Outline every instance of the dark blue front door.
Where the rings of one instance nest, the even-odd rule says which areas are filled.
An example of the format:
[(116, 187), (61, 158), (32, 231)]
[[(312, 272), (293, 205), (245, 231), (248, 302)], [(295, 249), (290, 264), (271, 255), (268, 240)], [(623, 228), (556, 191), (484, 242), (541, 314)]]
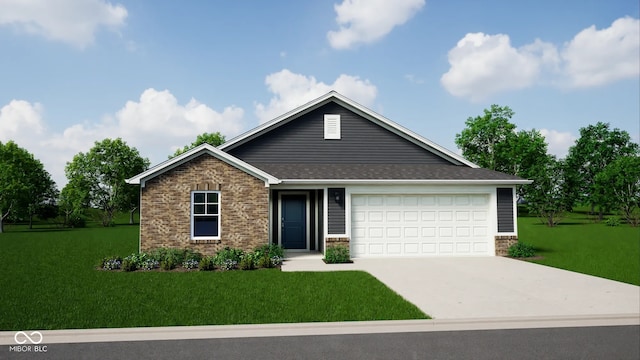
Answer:
[(286, 249), (307, 249), (306, 238), (306, 195), (295, 194), (283, 194), (281, 197), (281, 234), (282, 246)]

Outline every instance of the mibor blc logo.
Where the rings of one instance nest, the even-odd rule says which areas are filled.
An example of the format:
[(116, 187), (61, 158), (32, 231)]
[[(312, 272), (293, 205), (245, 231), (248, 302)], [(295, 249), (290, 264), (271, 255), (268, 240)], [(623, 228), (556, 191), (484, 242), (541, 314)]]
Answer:
[(14, 342), (19, 345), (9, 346), (9, 352), (47, 352), (47, 345), (39, 345), (43, 340), (43, 336), (41, 332), (37, 331), (32, 331), (28, 333), (23, 331), (18, 331), (14, 336)]

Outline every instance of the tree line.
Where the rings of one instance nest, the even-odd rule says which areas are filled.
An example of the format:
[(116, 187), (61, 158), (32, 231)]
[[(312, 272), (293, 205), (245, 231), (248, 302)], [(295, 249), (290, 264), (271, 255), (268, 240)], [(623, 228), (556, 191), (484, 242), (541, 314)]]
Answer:
[[(86, 221), (89, 209), (98, 209), (102, 226), (109, 226), (113, 224), (113, 219), (117, 211), (128, 211), (130, 224), (134, 221), (134, 214), (139, 205), (139, 188), (125, 183), (125, 180), (148, 169), (150, 164), (148, 158), (143, 158), (135, 147), (130, 147), (121, 138), (113, 139), (108, 138), (97, 142), (87, 153), (79, 152), (65, 167), (65, 172), (68, 182), (60, 192), (40, 161), (13, 141), (0, 142), (0, 233), (4, 231), (4, 225), (9, 219), (13, 222), (28, 220), (31, 229), (34, 216), (44, 220), (56, 218), (66, 227), (83, 227)], [(193, 143), (177, 150), (170, 158), (201, 144), (208, 143), (217, 146), (225, 141), (224, 136), (217, 132), (200, 134)]]
[(548, 153), (548, 146), (539, 130), (518, 130), (511, 120), (515, 113), (507, 106), (492, 105), (489, 109), (485, 109), (483, 115), (468, 118), (465, 123), (466, 127), (455, 138), (456, 145), (461, 149), (464, 157), (482, 167), (533, 180), (532, 184), (518, 187), (519, 202), (525, 204), (529, 211), (538, 215), (549, 226), (557, 225), (564, 214), (578, 205), (588, 206), (598, 220), (602, 220), (605, 213), (619, 212), (630, 225), (638, 226), (640, 222), (640, 146), (633, 142), (627, 132), (616, 128), (611, 129), (610, 124), (601, 122), (579, 129), (580, 136), (570, 148), (566, 157), (561, 160)]

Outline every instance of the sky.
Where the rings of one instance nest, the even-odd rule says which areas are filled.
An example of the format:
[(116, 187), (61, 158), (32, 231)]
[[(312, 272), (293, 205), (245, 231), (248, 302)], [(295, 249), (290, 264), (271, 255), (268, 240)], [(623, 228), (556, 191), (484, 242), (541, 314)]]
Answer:
[(185, 1), (151, 0), (120, 1), (102, 0), (0, 0), (0, 142), (12, 140), (39, 159), (61, 189), (67, 182), (63, 167), (79, 152), (85, 152), (102, 139), (120, 137), (156, 165), (177, 149), (194, 141), (198, 133), (219, 131), (230, 139), (330, 91), (336, 91), (440, 145), (459, 153), (453, 139), (464, 129), (467, 118), (479, 116), (493, 104), (510, 107), (515, 113), (511, 121), (521, 130), (538, 129), (545, 137), (551, 153), (562, 158), (579, 135), (579, 129), (601, 121), (626, 131), (638, 143), (640, 131), (640, 6), (637, 0), (547, 0), (525, 1), (501, 0), (359, 0)]

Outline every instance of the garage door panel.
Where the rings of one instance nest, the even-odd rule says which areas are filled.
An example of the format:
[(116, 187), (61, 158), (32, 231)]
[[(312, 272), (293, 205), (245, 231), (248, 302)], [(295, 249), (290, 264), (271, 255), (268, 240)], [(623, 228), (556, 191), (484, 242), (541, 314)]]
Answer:
[(355, 257), (380, 256), (420, 256), (489, 254), (489, 222), (488, 195), (483, 194), (443, 195), (405, 195), (352, 195), (352, 252)]

